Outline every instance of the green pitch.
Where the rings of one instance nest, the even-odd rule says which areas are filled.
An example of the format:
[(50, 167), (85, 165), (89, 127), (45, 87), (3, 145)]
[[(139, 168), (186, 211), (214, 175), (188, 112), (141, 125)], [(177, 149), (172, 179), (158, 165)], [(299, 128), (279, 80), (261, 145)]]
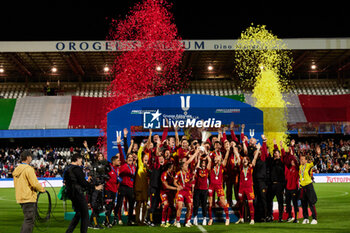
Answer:
[[(318, 216), (318, 225), (307, 225), (288, 223), (257, 223), (254, 225), (245, 224), (225, 226), (222, 224), (215, 224), (212, 226), (206, 226), (201, 229), (195, 226), (188, 228), (183, 227), (180, 229), (173, 227), (167, 228), (155, 227), (151, 228), (146, 226), (141, 227), (137, 226), (114, 226), (114, 228), (102, 230), (106, 232), (116, 232), (120, 233), (127, 232), (140, 232), (140, 233), (152, 231), (153, 233), (162, 232), (206, 232), (210, 233), (223, 232), (276, 232), (280, 233), (285, 232), (301, 232), (305, 233), (314, 232), (350, 232), (350, 184), (315, 184), (315, 188), (318, 196), (318, 201), (316, 205)], [(19, 232), (22, 224), (23, 216), (20, 206), (16, 203), (15, 198), (14, 189), (0, 189), (0, 232), (8, 233)], [(64, 212), (64, 208), (62, 202), (58, 200), (56, 205), (54, 190), (50, 188), (46, 188), (52, 195), (52, 204), (54, 208), (52, 219), (48, 224), (44, 223), (40, 223), (34, 230), (34, 232), (48, 232), (50, 233), (63, 232), (67, 229), (69, 222), (63, 220)], [(71, 212), (71, 204), (67, 202), (67, 209)], [(44, 197), (43, 200), (43, 205), (38, 207), (45, 208)], [(75, 232), (79, 232), (79, 224), (78, 226)], [(89, 229), (89, 233), (97, 230)], [(55, 188), (57, 193), (59, 188)]]

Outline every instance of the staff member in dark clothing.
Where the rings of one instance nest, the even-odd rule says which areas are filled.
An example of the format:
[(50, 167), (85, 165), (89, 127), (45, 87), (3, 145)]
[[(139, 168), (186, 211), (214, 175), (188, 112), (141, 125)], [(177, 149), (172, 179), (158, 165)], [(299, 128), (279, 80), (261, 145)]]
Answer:
[(254, 202), (255, 202), (255, 220), (260, 221), (265, 221), (268, 213), (267, 204), (267, 186), (266, 181), (267, 177), (266, 170), (266, 160), (268, 156), (267, 146), (266, 144), (267, 138), (263, 135), (261, 135), (263, 141), (261, 149), (261, 153), (256, 162), (253, 175), (254, 185), (253, 187), (256, 198)]
[(66, 186), (68, 199), (71, 199), (73, 208), (75, 212), (75, 215), (72, 220), (66, 232), (67, 233), (72, 233), (79, 222), (81, 220), (80, 232), (83, 233), (87, 232), (89, 221), (88, 205), (85, 196), (84, 192), (90, 188), (94, 188), (97, 190), (102, 190), (104, 185), (100, 185), (93, 187), (94, 185), (85, 180), (85, 175), (81, 167), (82, 165), (82, 156), (76, 153), (72, 156), (71, 160), (71, 164), (65, 173), (64, 177), (64, 181)]
[[(285, 179), (284, 168), (283, 157), (281, 160), (280, 150), (279, 152), (278, 147), (274, 139), (274, 143), (273, 158), (269, 157), (268, 164), (270, 172), (271, 186), (271, 187), (268, 192), (268, 211), (269, 217), (273, 216), (273, 200), (276, 195), (277, 198), (279, 214), (279, 222), (282, 222), (283, 213), (284, 209), (283, 204), (283, 199), (284, 185)], [(281, 148), (283, 146), (281, 141)]]

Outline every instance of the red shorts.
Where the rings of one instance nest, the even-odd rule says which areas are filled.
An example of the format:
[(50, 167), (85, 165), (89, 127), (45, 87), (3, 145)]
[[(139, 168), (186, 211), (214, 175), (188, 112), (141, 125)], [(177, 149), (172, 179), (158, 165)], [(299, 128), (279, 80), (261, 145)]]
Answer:
[(183, 190), (181, 190), (177, 192), (176, 197), (176, 202), (183, 202), (187, 204), (191, 204), (193, 201), (193, 196), (191, 191)]
[(174, 203), (174, 192), (170, 191), (161, 191), (160, 194), (160, 196), (162, 203), (167, 202), (168, 202), (169, 206), (170, 205)]
[(208, 191), (209, 197), (213, 197), (214, 192), (216, 193), (218, 197), (225, 196), (224, 190), (222, 186), (223, 185), (209, 185), (209, 187)]
[(238, 194), (238, 198), (241, 200), (254, 200), (255, 198), (254, 192), (252, 187), (248, 188), (241, 188), (240, 186)]

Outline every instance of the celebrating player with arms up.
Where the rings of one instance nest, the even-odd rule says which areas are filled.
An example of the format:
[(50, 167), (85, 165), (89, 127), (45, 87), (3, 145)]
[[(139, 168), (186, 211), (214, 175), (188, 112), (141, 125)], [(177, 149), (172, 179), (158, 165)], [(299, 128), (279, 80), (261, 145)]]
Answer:
[(192, 184), (194, 179), (194, 175), (189, 171), (188, 167), (189, 165), (198, 154), (199, 153), (199, 149), (197, 149), (195, 153), (186, 161), (185, 162), (181, 161), (179, 165), (180, 165), (180, 171), (177, 172), (174, 180), (174, 184), (178, 189), (179, 190), (176, 195), (176, 210), (177, 208), (176, 217), (176, 225), (179, 229), (181, 227), (180, 223), (181, 211), (184, 203), (185, 203), (187, 210), (185, 221), (185, 226), (189, 228), (192, 224), (190, 222), (191, 217), (192, 213), (193, 198), (192, 193)]
[[(311, 224), (317, 224), (317, 216), (316, 209), (315, 205), (317, 201), (317, 196), (314, 189), (310, 173), (312, 168), (314, 167), (314, 163), (317, 164), (317, 162), (316, 161), (312, 162), (312, 157), (305, 156), (303, 153), (301, 156), (300, 154), (300, 165), (299, 169), (300, 185), (301, 188), (300, 193), (300, 197), (302, 205), (303, 213), (303, 217), (304, 219), (302, 223), (304, 224), (308, 224), (309, 223), (309, 219), (308, 206), (309, 206), (312, 213), (312, 219)], [(318, 161), (321, 152), (320, 147), (317, 147), (316, 150), (317, 155), (316, 160)]]
[(249, 159), (247, 156), (243, 157), (242, 162), (239, 156), (238, 152), (239, 151), (235, 150), (235, 157), (236, 155), (239, 162), (237, 163), (241, 164), (240, 182), (239, 185), (239, 190), (238, 197), (239, 195), (240, 215), (240, 219), (235, 224), (244, 223), (243, 215), (244, 207), (244, 200), (247, 199), (249, 207), (251, 220), (250, 224), (254, 224), (254, 208), (253, 201), (255, 197), (254, 195), (253, 186), (253, 167), (255, 166), (258, 155), (260, 151), (260, 144), (257, 144), (256, 148), (257, 148), (254, 152), (254, 157), (252, 162), (250, 163)]
[(172, 186), (174, 180), (174, 176), (173, 171), (174, 166), (172, 163), (168, 163), (165, 165), (166, 169), (162, 174), (161, 177), (162, 184), (162, 188), (160, 192), (161, 201), (163, 206), (162, 215), (161, 227), (168, 227), (170, 226), (169, 219), (170, 221), (171, 211), (174, 206), (174, 202), (175, 192), (180, 190), (184, 188), (182, 187), (178, 187)]
[(217, 154), (214, 158), (214, 165), (210, 172), (209, 199), (208, 197), (209, 207), (209, 220), (208, 225), (212, 225), (213, 221), (212, 216), (213, 192), (217, 193), (219, 200), (219, 204), (224, 210), (226, 217), (225, 225), (229, 225), (230, 222), (227, 203), (225, 199), (225, 194), (223, 188), (223, 175), (224, 167), (226, 166), (228, 158), (230, 151), (230, 144), (226, 144), (226, 152), (225, 157), (222, 162), (222, 158), (221, 154)]

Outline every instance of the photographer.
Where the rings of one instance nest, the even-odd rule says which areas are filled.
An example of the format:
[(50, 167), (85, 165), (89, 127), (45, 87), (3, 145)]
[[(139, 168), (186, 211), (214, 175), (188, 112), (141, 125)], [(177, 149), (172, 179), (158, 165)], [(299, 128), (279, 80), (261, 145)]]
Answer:
[(84, 192), (89, 189), (93, 188), (97, 190), (102, 190), (104, 185), (99, 185), (95, 186), (95, 185), (85, 180), (85, 176), (83, 171), (81, 167), (82, 165), (82, 156), (76, 152), (71, 159), (71, 164), (65, 173), (64, 177), (64, 181), (66, 186), (67, 194), (68, 198), (72, 201), (72, 205), (75, 212), (75, 215), (72, 220), (66, 232), (67, 233), (73, 232), (80, 220), (81, 222), (80, 229), (80, 233), (87, 232), (89, 220), (88, 205), (85, 196)]

